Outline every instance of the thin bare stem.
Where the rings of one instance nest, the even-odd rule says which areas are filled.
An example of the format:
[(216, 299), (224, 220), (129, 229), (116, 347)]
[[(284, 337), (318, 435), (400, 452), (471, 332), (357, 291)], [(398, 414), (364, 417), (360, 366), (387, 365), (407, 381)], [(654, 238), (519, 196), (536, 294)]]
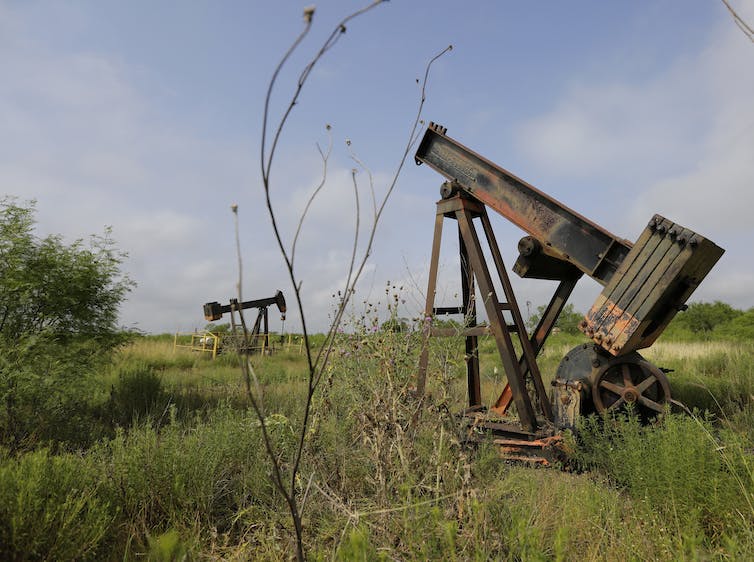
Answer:
[(754, 42), (754, 29), (743, 20), (736, 11), (735, 11), (727, 0), (721, 0), (730, 13), (739, 29), (745, 34), (750, 41)]
[(348, 293), (352, 288), (351, 278), (353, 273), (357, 255), (360, 226), (360, 217), (361, 213), (357, 179), (356, 178), (356, 169), (351, 169), (351, 175), (355, 201), (355, 218), (356, 222), (354, 230), (354, 235), (351, 256), (347, 272), (348, 271), (345, 284), (343, 298), (346, 299)]
[[(421, 96), (416, 115), (409, 135), (409, 139), (389, 186), (375, 214), (373, 223), (362, 259), (355, 273), (351, 287), (353, 289), (361, 275), (371, 253), (379, 221), (386, 205), (397, 183), (398, 178), (417, 138), (421, 122), (421, 116), (426, 97), (426, 88), (432, 64), (451, 49), (453, 45), (449, 45), (429, 61), (426, 67), (421, 90)], [(332, 350), (331, 343), (344, 313), (346, 305), (352, 291), (348, 291), (340, 304), (334, 320), (331, 325), (326, 338), (326, 344), (320, 350), (314, 363), (315, 367), (320, 373), (316, 380), (315, 389), (321, 380), (323, 372)]]
[(267, 453), (273, 466), (273, 481), (287, 502), (294, 525), (296, 537), (296, 556), (299, 561), (306, 560), (303, 545), (303, 529), (299, 507), (296, 502), (296, 479), (299, 469), (309, 420), (314, 389), (315, 371), (301, 294), (301, 282), (296, 277), (293, 266), (293, 248), (289, 256), (286, 250), (277, 222), (270, 195), (270, 174), (277, 146), (288, 119), (297, 102), (304, 85), (316, 64), (337, 42), (346, 29), (346, 24), (354, 18), (365, 13), (384, 0), (375, 0), (367, 6), (356, 11), (342, 20), (333, 30), (312, 60), (307, 64), (300, 75), (296, 89), (274, 133), (269, 153), (266, 149), (270, 101), (279, 73), (290, 57), (310, 30), (314, 10), (309, 8), (305, 12), (305, 28), (287, 51), (274, 71), (265, 100), (261, 144), (261, 171), (266, 204), (276, 240), (289, 274), (301, 320), (309, 374), (308, 390), (304, 410), (304, 414), (294, 462), (290, 470), (290, 486), (287, 490), (281, 474), (279, 461), (275, 455), (266, 428), (266, 424), (256, 400), (252, 398), (252, 404), (260, 422)]
[(372, 212), (373, 216), (372, 218), (373, 222), (376, 218), (377, 208), (377, 203), (374, 185), (373, 175), (371, 171), (363, 162), (353, 151), (351, 142), (349, 141), (347, 144), (349, 154), (352, 160), (358, 164), (363, 170), (365, 170), (368, 176), (370, 191), (372, 199)]
[[(234, 217), (234, 226), (238, 273), (238, 277), (236, 286), (238, 303), (242, 303), (242, 270), (243, 272), (242, 257), (239, 230), (238, 205), (234, 204), (230, 207)], [(244, 380), (247, 399), (252, 400), (251, 378), (249, 369), (249, 365), (239, 350), (239, 361)], [(247, 335), (242, 312), (239, 308), (239, 313), (243, 328), (244, 349), (246, 346)], [(234, 326), (234, 312), (231, 308), (231, 322)]]
[[(277, 147), (286, 124), (315, 65), (337, 42), (346, 29), (346, 24), (354, 18), (365, 13), (384, 0), (377, 0), (346, 17), (338, 23), (315, 55), (302, 71), (293, 94), (273, 134), (269, 149), (267, 145), (269, 135), (268, 126), (272, 94), (280, 72), (311, 28), (313, 10), (305, 11), (305, 27), (282, 58), (275, 70), (269, 85), (264, 107), (260, 161), (265, 199), (274, 234), (290, 278), (301, 320), (309, 374), (307, 395), (305, 400), (302, 423), (287, 485), (283, 476), (280, 460), (276, 455), (267, 427), (257, 392), (250, 392), (250, 401), (259, 421), (266, 452), (272, 464), (272, 479), (275, 486), (281, 493), (287, 503), (296, 532), (296, 553), (298, 560), (305, 560), (301, 509), (297, 503), (296, 483), (300, 468), (311, 412), (312, 400), (333, 347), (333, 341), (347, 305), (371, 253), (380, 217), (395, 187), (399, 175), (413, 145), (417, 139), (421, 113), (426, 97), (426, 87), (430, 65), (452, 47), (447, 48), (429, 61), (425, 73), (420, 104), (407, 144), (397, 169), (385, 194), (378, 204), (374, 191), (373, 179), (370, 172), (369, 177), (372, 198), (372, 224), (362, 257), (358, 258), (361, 208), (355, 169), (352, 173), (356, 212), (356, 226), (351, 257), (347, 272), (343, 293), (327, 335), (326, 344), (314, 359), (309, 337), (301, 293), (302, 284), (294, 272), (294, 260), (296, 245), (306, 216), (313, 202), (326, 182), (328, 162), (332, 141), (325, 154), (318, 145), (323, 162), (323, 176), (320, 184), (309, 199), (297, 227), (290, 253), (286, 251), (271, 200), (270, 175)], [(367, 168), (356, 159), (363, 169)], [(250, 365), (246, 362), (247, 374)]]
[(328, 163), (333, 144), (331, 129), (330, 125), (327, 125), (326, 129), (328, 133), (328, 144), (327, 151), (324, 153), (318, 142), (316, 146), (321, 158), (323, 166), (322, 176), (320, 182), (310, 196), (298, 222), (292, 245), (290, 255), (291, 266), (295, 264), (295, 253), (297, 242), (303, 227), (303, 224), (312, 204), (325, 185), (327, 180)]
[[(239, 306), (238, 311), (242, 326), (243, 340), (242, 349), (238, 351), (239, 361), (244, 378), (246, 387), (247, 396), (257, 417), (261, 429), (266, 451), (273, 464), (273, 481), (289, 505), (291, 501), (290, 495), (285, 488), (283, 479), (279, 464), (276, 460), (275, 454), (265, 420), (263, 406), (251, 388), (251, 374), (253, 374), (253, 368), (247, 356), (242, 351), (248, 349), (248, 333), (242, 311)], [(240, 243), (238, 213), (238, 207), (234, 204), (231, 208), (235, 218), (236, 247), (238, 262), (238, 302), (241, 303), (242, 271), (242, 255)], [(231, 307), (231, 323), (235, 333), (234, 311)], [(258, 382), (254, 373), (254, 380), (258, 391)], [(261, 397), (261, 393), (255, 393)]]
[[(264, 106), (261, 139), (261, 165), (263, 177), (266, 182), (268, 178), (269, 167), (273, 157), (275, 146), (272, 147), (269, 158), (266, 165), (266, 150), (267, 130), (269, 114), (269, 106), (273, 90), (280, 72), (291, 55), (298, 47), (310, 30), (312, 21), (313, 13), (305, 17), (305, 27), (290, 47), (278, 64), (269, 83)], [(301, 86), (299, 88), (294, 96), (294, 103)]]
[(243, 267), (241, 247), (239, 231), (238, 204), (233, 204), (231, 208), (234, 218), (234, 228), (236, 247), (238, 273), (237, 286), (236, 284), (238, 300), (239, 302), (243, 302), (242, 293), (243, 281), (242, 283), (243, 275)]

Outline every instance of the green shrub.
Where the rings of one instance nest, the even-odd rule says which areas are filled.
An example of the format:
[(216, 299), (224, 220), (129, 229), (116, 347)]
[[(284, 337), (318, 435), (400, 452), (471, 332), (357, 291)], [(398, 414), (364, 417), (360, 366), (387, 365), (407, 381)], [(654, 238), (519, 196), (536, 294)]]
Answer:
[(150, 365), (137, 363), (121, 367), (118, 373), (118, 379), (112, 391), (110, 406), (112, 419), (115, 424), (122, 426), (129, 426), (134, 419), (159, 419), (169, 404), (169, 398), (164, 389), (160, 377)]
[(710, 338), (715, 330), (732, 321), (743, 313), (729, 305), (720, 301), (716, 301), (711, 303), (701, 302), (690, 303), (687, 309), (675, 316), (665, 331), (663, 339), (693, 339)]
[(750, 309), (742, 314), (735, 317), (723, 324), (716, 326), (713, 333), (718, 338), (734, 341), (744, 341), (749, 342), (754, 341), (754, 309)]
[(157, 429), (148, 423), (134, 426), (127, 432), (120, 430), (112, 441), (101, 443), (91, 454), (105, 468), (106, 478), (102, 493), (114, 505), (119, 506), (124, 523), (121, 544), (131, 540), (134, 551), (147, 551), (148, 537), (159, 535), (173, 529), (180, 534), (209, 540), (213, 533), (237, 535), (244, 526), (259, 524), (257, 519), (249, 520), (250, 515), (277, 522), (282, 506), (267, 475), (268, 467), (255, 418), (249, 413), (219, 407), (207, 421), (197, 419), (187, 426), (174, 422)]
[(739, 439), (731, 434), (726, 434), (726, 441), (716, 437), (709, 421), (685, 416), (666, 414), (655, 426), (642, 426), (634, 415), (623, 418), (589, 418), (580, 426), (576, 459), (583, 467), (601, 472), (636, 500), (645, 504), (659, 517), (665, 520), (682, 542), (699, 543), (710, 549), (719, 548), (721, 537), (740, 537), (754, 521), (754, 509), (751, 502), (754, 484), (751, 477), (752, 461)]
[(69, 454), (51, 455), (44, 449), (15, 458), (3, 457), (0, 461), (0, 559), (17, 561), (30, 560), (98, 560), (103, 557), (116, 514), (116, 508), (100, 497), (98, 485), (99, 477), (98, 468), (86, 458)]
[(60, 236), (50, 235), (40, 239), (35, 233), (34, 201), (19, 205), (14, 198), (0, 198), (0, 349), (0, 400), (5, 405), (0, 411), (0, 443), (14, 450), (28, 449), (39, 445), (66, 448), (86, 447), (103, 434), (101, 425), (94, 415), (92, 406), (85, 397), (91, 394), (93, 375), (109, 357), (110, 352), (132, 337), (118, 328), (118, 308), (134, 284), (119, 270), (125, 255), (116, 249), (108, 230), (101, 236), (91, 236), (88, 245), (81, 240), (66, 245)]
[[(22, 348), (8, 349), (0, 346), (0, 399), (4, 405), (0, 410), (0, 443), (15, 451), (32, 449), (38, 446), (48, 446), (54, 449), (78, 449), (87, 447), (106, 434), (106, 427), (96, 415), (96, 405), (90, 398), (98, 392), (93, 370), (101, 363), (85, 356), (90, 352), (88, 343), (63, 345), (45, 338), (32, 338)], [(84, 358), (80, 363), (77, 357), (78, 351)]]
[(368, 532), (366, 528), (361, 527), (350, 530), (341, 544), (337, 551), (336, 559), (348, 562), (354, 561), (372, 562), (370, 561), (390, 559), (385, 555), (381, 556), (377, 550), (373, 545)]

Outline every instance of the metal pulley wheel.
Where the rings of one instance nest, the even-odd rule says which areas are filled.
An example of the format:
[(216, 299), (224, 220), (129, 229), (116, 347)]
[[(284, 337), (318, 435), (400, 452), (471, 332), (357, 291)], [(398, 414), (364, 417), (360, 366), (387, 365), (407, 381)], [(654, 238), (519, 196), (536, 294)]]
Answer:
[(620, 357), (609, 362), (596, 372), (593, 377), (592, 398), (597, 412), (615, 412), (629, 405), (634, 405), (640, 416), (644, 419), (652, 418), (664, 412), (666, 403), (670, 401), (670, 385), (664, 373), (657, 367), (636, 354), (634, 356)]

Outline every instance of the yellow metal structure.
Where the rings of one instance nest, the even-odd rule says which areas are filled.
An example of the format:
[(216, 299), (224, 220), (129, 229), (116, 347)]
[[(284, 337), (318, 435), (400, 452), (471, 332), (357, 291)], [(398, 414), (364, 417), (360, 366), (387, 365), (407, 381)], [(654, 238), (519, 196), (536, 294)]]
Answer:
[[(243, 346), (241, 334), (225, 333), (215, 333), (208, 331), (200, 331), (196, 332), (174, 333), (174, 350), (181, 349), (210, 354), (214, 360), (223, 348), (238, 349)], [(300, 354), (303, 352), (303, 337), (299, 335), (288, 334), (284, 341), (283, 348), (286, 352), (296, 352)], [(259, 352), (262, 356), (271, 354), (275, 346), (267, 344), (265, 338), (259, 338), (259, 345), (254, 347), (254, 352)]]
[(182, 348), (204, 353), (210, 353), (213, 359), (217, 356), (221, 348), (221, 336), (208, 331), (201, 332), (181, 333), (176, 333), (174, 337), (174, 349)]

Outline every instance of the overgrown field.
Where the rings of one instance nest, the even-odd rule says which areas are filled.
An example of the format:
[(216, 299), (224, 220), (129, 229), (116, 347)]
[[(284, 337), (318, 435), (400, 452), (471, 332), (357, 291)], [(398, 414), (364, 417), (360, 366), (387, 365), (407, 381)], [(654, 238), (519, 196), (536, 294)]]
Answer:
[[(754, 559), (754, 345), (748, 342), (716, 341), (660, 342), (644, 354), (658, 365), (675, 370), (669, 375), (675, 396), (694, 410), (695, 416), (669, 414), (654, 426), (642, 427), (633, 419), (587, 421), (574, 441), (570, 467), (540, 469), (502, 463), (490, 445), (473, 450), (461, 446), (454, 413), (464, 405), (465, 371), (460, 341), (434, 340), (428, 398), (419, 405), (410, 392), (416, 368), (417, 337), (409, 333), (358, 330), (339, 339), (324, 385), (317, 394), (298, 487), (303, 507), (306, 544), (310, 559), (373, 560), (735, 560)], [(15, 421), (37, 429), (7, 440), (0, 452), (0, 560), (126, 560), (147, 557), (154, 560), (281, 560), (294, 553), (289, 512), (268, 478), (270, 466), (261, 440), (258, 421), (247, 405), (237, 358), (227, 355), (214, 360), (174, 348), (170, 339), (143, 336), (119, 351), (114, 361), (80, 384), (76, 417), (48, 405), (37, 410), (14, 410)], [(297, 352), (282, 352), (253, 360), (269, 426), (284, 466), (295, 445), (305, 393), (305, 359)], [(502, 368), (495, 362), (492, 341), (481, 342), (486, 400), (501, 388)], [(560, 359), (579, 339), (562, 334), (553, 337), (542, 355), (542, 373), (551, 377)]]

